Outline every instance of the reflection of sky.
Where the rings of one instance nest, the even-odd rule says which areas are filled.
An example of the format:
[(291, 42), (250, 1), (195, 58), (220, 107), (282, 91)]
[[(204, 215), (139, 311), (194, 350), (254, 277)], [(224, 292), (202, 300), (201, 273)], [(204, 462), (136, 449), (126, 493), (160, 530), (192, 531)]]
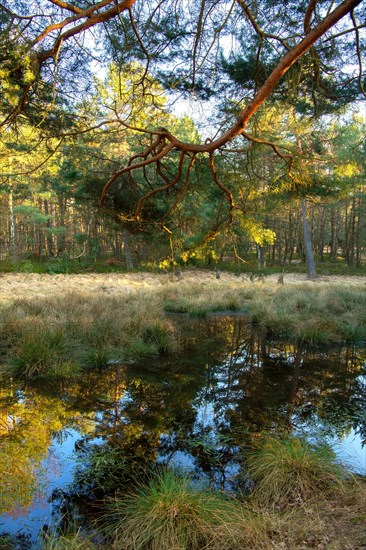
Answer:
[(342, 436), (329, 436), (327, 430), (327, 426), (319, 422), (316, 424), (313, 423), (309, 425), (303, 424), (301, 425), (297, 424), (296, 433), (299, 436), (304, 436), (315, 442), (326, 442), (333, 450), (338, 460), (349, 470), (355, 473), (366, 475), (366, 446), (364, 446), (361, 436), (352, 429)]
[(350, 433), (339, 439), (334, 439), (329, 442), (336, 454), (337, 458), (351, 470), (357, 473), (366, 474), (366, 447), (362, 447), (362, 440), (360, 435), (351, 430)]
[(49, 524), (52, 514), (52, 503), (48, 500), (55, 488), (66, 489), (68, 485), (72, 480), (72, 476), (74, 468), (74, 461), (69, 459), (73, 456), (75, 442), (80, 438), (80, 434), (76, 430), (70, 429), (63, 433), (63, 438), (62, 443), (58, 443), (55, 439), (49, 449), (47, 457), (42, 461), (39, 474), (40, 480), (40, 488), (38, 493), (34, 498), (32, 504), (28, 509), (20, 510), (11, 514), (6, 514), (0, 515), (0, 533), (8, 533), (14, 535), (20, 533), (28, 535), (34, 540), (43, 526)]

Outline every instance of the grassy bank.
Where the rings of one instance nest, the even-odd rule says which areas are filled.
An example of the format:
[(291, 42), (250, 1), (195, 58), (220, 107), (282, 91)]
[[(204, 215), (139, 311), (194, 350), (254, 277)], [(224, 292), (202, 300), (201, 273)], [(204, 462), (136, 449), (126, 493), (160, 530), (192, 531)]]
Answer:
[(254, 282), (233, 277), (217, 280), (204, 277), (179, 281), (169, 278), (151, 278), (148, 286), (140, 276), (140, 285), (128, 286), (113, 278), (114, 288), (107, 280), (104, 285), (91, 290), (85, 285), (78, 290), (67, 292), (71, 279), (63, 275), (62, 286), (52, 288), (56, 280), (48, 275), (49, 294), (43, 293), (43, 278), (39, 279), (37, 288), (29, 289), (30, 298), (17, 297), (15, 292), (9, 294), (3, 302), (0, 313), (0, 329), (2, 336), (0, 351), (4, 363), (21, 376), (29, 378), (48, 372), (67, 373), (76, 369), (101, 367), (111, 361), (130, 361), (141, 357), (174, 351), (174, 331), (167, 313), (176, 312), (202, 317), (211, 312), (227, 311), (243, 312), (250, 316), (254, 327), (263, 334), (287, 339), (306, 345), (319, 345), (366, 342), (366, 311), (365, 288), (363, 281), (341, 283), (300, 281), (295, 284), (280, 285), (270, 281)]
[(319, 282), (315, 283), (305, 282), (289, 285), (280, 285), (269, 282), (259, 283), (247, 283), (233, 288), (223, 286), (190, 288), (182, 292), (177, 292), (173, 297), (167, 296), (164, 301), (165, 311), (184, 312), (196, 316), (203, 316), (209, 312), (220, 311), (244, 311), (251, 317), (253, 325), (265, 335), (289, 339), (307, 345), (321, 345), (350, 342), (366, 342), (366, 296), (364, 283), (351, 285), (339, 283)]

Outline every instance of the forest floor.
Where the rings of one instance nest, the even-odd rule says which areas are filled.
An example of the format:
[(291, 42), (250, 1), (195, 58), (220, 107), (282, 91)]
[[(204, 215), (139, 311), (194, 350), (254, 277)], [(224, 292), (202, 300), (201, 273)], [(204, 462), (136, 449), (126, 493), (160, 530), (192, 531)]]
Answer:
[[(228, 272), (222, 272), (220, 279), (216, 279), (215, 271), (193, 269), (183, 273), (180, 280), (171, 273), (111, 273), (105, 274), (95, 273), (70, 275), (66, 274), (8, 273), (0, 274), (0, 303), (26, 298), (36, 297), (43, 298), (67, 292), (96, 293), (111, 295), (128, 294), (143, 290), (162, 289), (167, 286), (175, 285), (189, 288), (193, 285), (198, 286), (215, 285), (219, 291), (220, 286), (231, 289), (240, 288), (244, 285), (252, 285), (256, 287), (268, 284), (272, 285), (277, 283), (279, 275), (275, 273), (264, 277), (264, 281), (257, 281), (251, 282), (248, 276), (244, 274), (239, 276)], [(343, 284), (347, 287), (364, 282), (366, 285), (366, 276), (348, 276), (338, 275), (320, 276), (314, 281), (308, 281), (306, 274), (288, 274), (284, 273), (284, 285), (293, 285), (302, 284), (315, 285), (320, 282), (335, 285)]]

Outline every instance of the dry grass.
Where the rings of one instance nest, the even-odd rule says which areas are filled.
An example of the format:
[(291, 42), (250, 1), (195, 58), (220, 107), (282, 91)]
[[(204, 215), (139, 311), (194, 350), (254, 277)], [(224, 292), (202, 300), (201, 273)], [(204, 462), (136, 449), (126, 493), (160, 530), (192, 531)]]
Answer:
[(310, 548), (325, 550), (364, 550), (366, 538), (366, 486), (365, 481), (353, 479), (345, 488), (342, 494), (318, 498), (302, 506), (288, 509), (281, 515), (271, 514), (272, 524), (274, 528), (271, 537), (271, 544), (268, 548), (295, 550), (304, 550)]
[(58, 294), (40, 299), (34, 296), (29, 298), (19, 298), (7, 303), (0, 311), (0, 329), (2, 336), (2, 351), (4, 362), (9, 364), (15, 373), (24, 378), (29, 378), (46, 374), (64, 374), (79, 367), (99, 368), (104, 366), (110, 361), (120, 361), (148, 355), (156, 355), (174, 349), (174, 334), (169, 320), (164, 317), (160, 300), (154, 295), (145, 291), (123, 299), (113, 296), (105, 296), (99, 293), (89, 294), (74, 292)]
[[(247, 289), (250, 294), (255, 294), (263, 287), (275, 292), (282, 287), (276, 284), (277, 275), (271, 275), (265, 278), (265, 283), (252, 283), (242, 276), (238, 277), (230, 273), (222, 273), (220, 280), (216, 280), (215, 273), (201, 270), (193, 270), (184, 273), (182, 281), (177, 281), (169, 274), (138, 273), (128, 274), (102, 274), (56, 275), (28, 273), (3, 273), (0, 280), (0, 287), (1, 291), (0, 300), (4, 303), (17, 299), (34, 297), (41, 299), (74, 291), (83, 295), (93, 295), (124, 296), (145, 290), (166, 290), (173, 291), (187, 290), (196, 285), (203, 290), (209, 286), (214, 290), (219, 290), (223, 288), (234, 291)], [(315, 283), (307, 280), (305, 275), (293, 274), (285, 274), (285, 287), (304, 284), (312, 288), (316, 288), (322, 285), (329, 287), (341, 284), (348, 288), (359, 285), (365, 289), (366, 278), (358, 276), (351, 277), (337, 276), (319, 277)]]
[(44, 550), (96, 550), (102, 547), (94, 543), (91, 538), (84, 535), (80, 530), (75, 533), (71, 533), (63, 535), (58, 536), (46, 535), (44, 539), (41, 544), (41, 549)]

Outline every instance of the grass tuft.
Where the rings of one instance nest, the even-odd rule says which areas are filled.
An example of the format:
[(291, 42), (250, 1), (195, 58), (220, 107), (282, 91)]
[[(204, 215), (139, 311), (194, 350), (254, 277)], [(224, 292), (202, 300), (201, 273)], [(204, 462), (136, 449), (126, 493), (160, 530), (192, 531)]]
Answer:
[[(229, 499), (218, 493), (200, 490), (194, 486), (189, 478), (179, 476), (170, 469), (154, 476), (149, 483), (139, 485), (135, 492), (123, 497), (117, 497), (108, 503), (108, 512), (105, 518), (107, 535), (114, 537), (114, 548), (119, 548), (139, 550), (147, 549), (154, 550), (176, 550), (211, 548), (226, 548), (226, 546), (217, 546), (218, 540), (227, 537), (228, 526), (233, 524), (233, 516), (238, 519), (241, 513), (241, 505), (235, 501)], [(227, 548), (238, 548), (237, 541)]]
[(16, 355), (13, 362), (15, 372), (20, 376), (26, 378), (31, 378), (42, 374), (48, 370), (56, 370), (61, 366), (64, 361), (63, 353), (64, 351), (64, 334), (61, 328), (56, 327), (48, 328), (39, 326), (33, 331), (30, 330), (23, 335), (18, 343)]
[(268, 506), (284, 507), (290, 504), (301, 504), (329, 491), (342, 489), (345, 475), (344, 469), (336, 463), (333, 451), (326, 445), (312, 446), (304, 440), (286, 435), (280, 438), (266, 435), (260, 438), (252, 452), (248, 454), (247, 461), (248, 473), (254, 483), (253, 498), (262, 505)]
[(142, 327), (142, 337), (143, 341), (147, 344), (152, 344), (160, 354), (167, 353), (173, 349), (173, 343), (172, 336), (170, 328), (166, 322), (162, 321), (155, 321), (149, 323)]

